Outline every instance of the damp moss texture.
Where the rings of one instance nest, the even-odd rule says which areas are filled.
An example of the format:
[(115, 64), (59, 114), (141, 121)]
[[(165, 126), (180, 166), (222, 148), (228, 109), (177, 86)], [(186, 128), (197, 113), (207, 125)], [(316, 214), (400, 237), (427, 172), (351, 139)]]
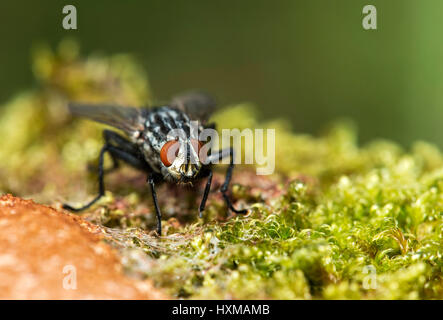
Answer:
[[(150, 195), (143, 175), (126, 167), (106, 177), (107, 195), (98, 203), (80, 216), (100, 226), (107, 242), (118, 250), (127, 273), (135, 277), (152, 279), (155, 285), (173, 298), (204, 299), (443, 299), (443, 155), (437, 147), (424, 141), (416, 141), (406, 150), (390, 140), (379, 140), (360, 146), (357, 141), (356, 129), (351, 122), (334, 122), (317, 136), (300, 133), (283, 119), (263, 121), (253, 105), (242, 103), (237, 105), (223, 106), (213, 117), (219, 128), (272, 128), (276, 130), (276, 169), (274, 175), (257, 177), (253, 166), (240, 166), (235, 169), (231, 189), (236, 206), (252, 208), (249, 215), (236, 217), (227, 211), (218, 191), (227, 166), (220, 165), (214, 178), (214, 190), (210, 196), (204, 219), (198, 219), (197, 206), (203, 189), (199, 183), (192, 189), (161, 185), (158, 191), (164, 216), (162, 238), (157, 238), (153, 233), (155, 222)], [(80, 204), (92, 198), (97, 188), (95, 168), (102, 141), (101, 134), (102, 126), (88, 121), (70, 118), (65, 105), (69, 101), (112, 102), (124, 105), (140, 106), (155, 103), (144, 69), (130, 55), (82, 56), (76, 42), (64, 41), (55, 50), (41, 45), (33, 51), (32, 67), (37, 81), (35, 87), (19, 92), (0, 108), (0, 192), (28, 198), (60, 208), (62, 202)]]

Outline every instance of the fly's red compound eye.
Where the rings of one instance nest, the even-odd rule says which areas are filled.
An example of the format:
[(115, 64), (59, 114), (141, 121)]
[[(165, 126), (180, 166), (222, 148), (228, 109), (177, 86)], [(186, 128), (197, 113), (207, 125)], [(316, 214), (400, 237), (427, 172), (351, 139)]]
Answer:
[(180, 144), (177, 140), (173, 140), (165, 143), (162, 148), (160, 153), (160, 157), (163, 164), (167, 167), (171, 166), (173, 162), (178, 155)]

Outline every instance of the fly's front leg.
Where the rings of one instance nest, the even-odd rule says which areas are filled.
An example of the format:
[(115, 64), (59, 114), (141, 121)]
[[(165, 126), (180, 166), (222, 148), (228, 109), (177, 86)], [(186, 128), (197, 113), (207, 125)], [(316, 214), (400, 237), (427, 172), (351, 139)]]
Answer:
[(98, 173), (98, 177), (99, 189), (98, 194), (95, 198), (85, 205), (81, 207), (77, 208), (75, 208), (67, 204), (63, 204), (62, 208), (69, 210), (73, 212), (79, 212), (89, 208), (90, 207), (95, 203), (103, 196), (105, 192), (104, 183), (104, 170), (103, 166), (104, 160), (104, 155), (108, 150), (110, 145), (106, 144), (101, 148), (99, 159)]
[(234, 151), (232, 147), (231, 148), (220, 150), (217, 154), (211, 155), (208, 159), (210, 163), (215, 160), (220, 160), (228, 156), (230, 157), (230, 163), (226, 173), (225, 180), (220, 190), (227, 205), (230, 210), (237, 214), (247, 214), (248, 209), (238, 210), (234, 208), (230, 199), (228, 195), (228, 190), (229, 184), (231, 180), (234, 167)]
[(105, 129), (104, 133), (105, 143), (100, 152), (98, 168), (98, 181), (99, 187), (98, 194), (95, 198), (85, 205), (79, 208), (75, 208), (67, 204), (63, 204), (63, 208), (75, 212), (79, 212), (89, 208), (101, 198), (105, 194), (104, 177), (106, 170), (104, 170), (104, 156), (107, 151), (115, 162), (122, 161), (135, 168), (146, 172), (150, 170), (149, 166), (134, 146), (127, 140), (116, 133)]
[(203, 215), (202, 214), (205, 208), (207, 199), (210, 191), (212, 180), (213, 174), (212, 170), (209, 170), (208, 177), (204, 192), (199, 208), (199, 216), (201, 219)]
[(156, 213), (157, 221), (157, 232), (158, 236), (161, 236), (162, 229), (161, 222), (162, 215), (158, 204), (157, 196), (155, 188), (154, 176), (152, 173), (148, 175), (147, 183), (148, 182), (149, 183), (151, 190), (151, 192), (155, 209)]
[[(128, 140), (116, 132), (109, 130), (105, 129), (103, 132), (103, 137), (106, 144), (116, 146), (123, 151), (132, 154), (136, 154), (139, 152), (135, 146)], [(108, 174), (116, 170), (120, 167), (119, 158), (112, 153), (109, 153), (110, 157), (112, 161), (112, 167), (104, 170), (104, 174)], [(97, 167), (90, 165), (92, 166), (88, 166), (88, 170), (95, 171), (97, 170)]]

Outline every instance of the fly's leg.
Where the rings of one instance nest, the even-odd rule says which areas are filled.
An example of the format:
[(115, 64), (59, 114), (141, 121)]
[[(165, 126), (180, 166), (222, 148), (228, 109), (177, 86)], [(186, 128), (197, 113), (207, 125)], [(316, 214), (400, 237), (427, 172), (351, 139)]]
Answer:
[[(105, 194), (104, 179), (105, 172), (104, 167), (104, 156), (107, 151), (115, 161), (121, 160), (135, 168), (140, 170), (147, 171), (149, 170), (149, 166), (142, 158), (130, 142), (112, 131), (105, 130), (104, 135), (106, 143), (102, 148), (99, 155), (98, 176), (98, 181), (99, 187), (98, 194), (95, 198), (85, 205), (79, 208), (75, 208), (67, 204), (63, 204), (63, 208), (75, 212), (79, 212), (89, 208), (101, 198)], [(120, 145), (116, 146), (110, 144), (113, 142)]]
[(230, 157), (230, 163), (226, 173), (225, 180), (220, 190), (227, 205), (230, 210), (237, 214), (248, 214), (248, 209), (238, 210), (234, 208), (230, 199), (228, 195), (228, 189), (230, 181), (231, 180), (234, 167), (234, 151), (232, 147), (231, 148), (220, 150), (217, 154), (211, 155), (208, 159), (208, 163), (212, 163), (215, 160), (220, 160), (228, 156)]
[(160, 209), (158, 203), (157, 196), (155, 188), (154, 176), (152, 173), (148, 175), (147, 183), (148, 182), (149, 183), (151, 190), (151, 192), (155, 209), (156, 213), (157, 221), (157, 232), (158, 236), (161, 236), (162, 227), (161, 226), (161, 219), (162, 217)]
[[(205, 210), (207, 199), (208, 198), (211, 187), (212, 180), (213, 174), (212, 170), (208, 167), (206, 167), (204, 172), (202, 176), (203, 177), (207, 176), (207, 180), (202, 199), (199, 208), (199, 217), (202, 218), (203, 216), (203, 211)], [(216, 124), (212, 122), (206, 125), (205, 126), (206, 129), (214, 129), (216, 128)], [(219, 156), (217, 154), (216, 157), (218, 161)], [(210, 162), (211, 161), (207, 162), (210, 163)]]
[(202, 214), (205, 208), (207, 199), (210, 191), (213, 173), (212, 170), (209, 170), (207, 181), (204, 191), (204, 192), (199, 208), (199, 217), (202, 218)]
[[(117, 170), (120, 166), (119, 162), (118, 161), (114, 156), (109, 153), (111, 157), (112, 163), (112, 167), (105, 169), (104, 170), (104, 174), (109, 174)], [(94, 165), (90, 164), (92, 165), (88, 165), (88, 171), (92, 172), (96, 172), (98, 171), (98, 167)]]
[(227, 193), (228, 188), (230, 181), (231, 180), (234, 167), (234, 152), (232, 146), (229, 150), (230, 163), (226, 173), (225, 180), (225, 181), (220, 189), (227, 205), (230, 209), (232, 211), (237, 214), (247, 214), (248, 210), (247, 209), (239, 210), (238, 210), (234, 208), (230, 199)]
[(73, 212), (79, 212), (84, 210), (90, 207), (101, 198), (104, 194), (104, 171), (103, 166), (104, 158), (104, 154), (108, 151), (109, 145), (105, 144), (102, 149), (101, 149), (99, 158), (98, 175), (99, 190), (98, 194), (95, 198), (85, 205), (81, 207), (77, 208), (75, 208), (67, 204), (63, 204), (63, 208)]
[[(126, 151), (132, 154), (137, 154), (139, 149), (135, 146), (128, 140), (117, 133), (111, 130), (103, 130), (103, 136), (105, 143), (112, 145), (117, 145), (121, 149)], [(111, 153), (108, 154), (111, 156), (112, 163), (112, 167), (104, 170), (104, 174), (108, 174), (118, 169), (120, 166), (118, 158)], [(88, 170), (93, 171), (98, 171), (98, 168), (94, 166), (88, 166)]]

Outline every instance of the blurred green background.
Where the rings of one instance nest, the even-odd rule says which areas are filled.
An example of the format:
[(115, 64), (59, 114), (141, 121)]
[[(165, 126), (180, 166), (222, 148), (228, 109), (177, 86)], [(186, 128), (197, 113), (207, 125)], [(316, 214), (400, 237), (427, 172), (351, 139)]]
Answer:
[[(364, 0), (302, 0), (260, 0), (127, 1), (81, 0), (1, 1), (0, 8), (0, 103), (5, 102), (16, 93), (32, 86), (34, 81), (30, 65), (30, 52), (35, 44), (45, 42), (55, 47), (62, 38), (71, 37), (79, 41), (83, 55), (95, 52), (106, 54), (125, 52), (133, 54), (146, 69), (156, 98), (163, 101), (178, 92), (193, 88), (201, 88), (215, 94), (223, 105), (249, 101), (258, 106), (262, 118), (283, 117), (293, 122), (295, 131), (315, 133), (331, 121), (343, 117), (351, 118), (357, 123), (361, 141), (377, 138), (389, 138), (408, 146), (414, 140), (423, 139), (435, 142), (443, 148), (443, 42), (443, 0)], [(68, 4), (75, 4), (78, 15), (78, 30), (65, 31), (62, 27), (62, 7)], [(367, 31), (362, 28), (362, 7), (367, 4), (376, 5), (378, 13), (378, 29)]]

